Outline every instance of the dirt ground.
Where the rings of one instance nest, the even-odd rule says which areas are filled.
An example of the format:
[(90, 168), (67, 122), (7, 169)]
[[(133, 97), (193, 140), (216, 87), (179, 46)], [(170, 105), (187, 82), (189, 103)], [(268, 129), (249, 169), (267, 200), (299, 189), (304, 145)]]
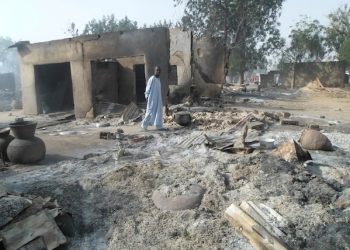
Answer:
[[(347, 181), (350, 175), (350, 92), (343, 89), (323, 90), (304, 88), (299, 90), (267, 90), (255, 93), (238, 92), (225, 94), (219, 104), (209, 106), (210, 112), (192, 112), (193, 122), (189, 128), (177, 126), (169, 117), (166, 124), (168, 131), (141, 131), (138, 123), (118, 126), (111, 122), (111, 126), (96, 128), (96, 121), (75, 121), (38, 130), (36, 134), (46, 142), (47, 158), (36, 166), (12, 165), (1, 168), (0, 177), (1, 185), (10, 191), (34, 195), (49, 196), (57, 200), (61, 207), (73, 215), (76, 233), (64, 248), (71, 249), (253, 249), (248, 241), (232, 227), (224, 216), (224, 210), (232, 204), (238, 205), (245, 200), (261, 203), (274, 209), (284, 218), (284, 224), (279, 227), (286, 234), (284, 240), (291, 249), (350, 249), (350, 208), (337, 208), (336, 201), (350, 185)], [(223, 152), (206, 146), (199, 138), (205, 134), (210, 137), (230, 136), (229, 130), (243, 117), (252, 112), (259, 115), (267, 111), (275, 113), (290, 112), (292, 119), (299, 121), (299, 126), (281, 125), (275, 121), (268, 124), (260, 137), (275, 139), (276, 146), (290, 139), (298, 140), (303, 129), (312, 124), (317, 124), (334, 145), (335, 150), (330, 152), (310, 151), (313, 160), (305, 163), (291, 163), (271, 155), (271, 150), (256, 149), (252, 154), (235, 154)], [(186, 194), (190, 185), (199, 185), (204, 191), (200, 204), (195, 208), (176, 211), (167, 211), (157, 208), (152, 198), (155, 190), (165, 190), (168, 197)], [(118, 128), (125, 132), (116, 140), (99, 140), (99, 131), (115, 132)], [(0, 112), (0, 122), (4, 124), (23, 114), (19, 112)], [(26, 118), (41, 121), (49, 118), (44, 116)], [(198, 138), (191, 144), (183, 143), (192, 138)]]

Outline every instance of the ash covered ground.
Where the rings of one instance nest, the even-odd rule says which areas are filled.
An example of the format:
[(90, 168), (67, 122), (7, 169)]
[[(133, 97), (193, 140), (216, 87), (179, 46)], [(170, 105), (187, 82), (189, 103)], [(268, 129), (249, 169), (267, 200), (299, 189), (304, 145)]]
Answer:
[[(257, 94), (228, 95), (221, 101), (220, 106), (207, 104), (204, 109), (192, 113), (193, 123), (189, 128), (178, 127), (169, 117), (166, 124), (170, 129), (164, 132), (155, 131), (141, 132), (137, 123), (128, 125), (116, 125), (110, 118), (102, 121), (111, 123), (109, 127), (96, 128), (97, 121), (77, 121), (37, 130), (37, 136), (42, 137), (48, 147), (48, 158), (40, 164), (28, 166), (16, 165), (1, 168), (0, 176), (2, 188), (12, 192), (50, 197), (57, 200), (61, 207), (72, 214), (76, 232), (64, 248), (69, 249), (253, 249), (248, 240), (233, 228), (224, 216), (225, 209), (232, 204), (238, 205), (243, 201), (252, 201), (264, 204), (279, 213), (284, 218), (280, 228), (285, 234), (284, 240), (291, 249), (346, 249), (350, 247), (349, 207), (346, 202), (340, 203), (339, 198), (345, 196), (350, 185), (350, 127), (349, 123), (350, 103), (347, 98), (336, 98), (328, 93), (320, 93), (311, 100), (310, 95), (315, 96), (311, 90), (305, 89), (296, 93), (268, 92)], [(288, 162), (273, 155), (270, 150), (257, 149), (248, 154), (223, 152), (207, 145), (204, 134), (210, 138), (227, 137), (235, 133), (230, 131), (238, 121), (251, 113), (264, 121), (264, 129), (257, 131), (247, 131), (255, 138), (273, 138), (276, 146), (291, 139), (298, 140), (302, 132), (310, 123), (319, 125), (321, 130), (331, 141), (335, 150), (329, 152), (309, 150), (313, 160), (306, 162)], [(190, 185), (200, 186), (203, 190), (200, 202), (195, 208), (177, 211), (165, 211), (157, 208), (152, 197), (155, 190), (163, 190), (166, 198), (186, 194)], [(265, 113), (279, 115), (287, 111), (291, 113), (291, 118), (299, 121), (299, 126), (281, 125)], [(125, 132), (115, 140), (105, 141), (97, 138), (100, 131), (115, 131), (118, 127)], [(31, 117), (31, 119), (47, 119), (44, 117)], [(327, 95), (328, 107), (324, 102)]]

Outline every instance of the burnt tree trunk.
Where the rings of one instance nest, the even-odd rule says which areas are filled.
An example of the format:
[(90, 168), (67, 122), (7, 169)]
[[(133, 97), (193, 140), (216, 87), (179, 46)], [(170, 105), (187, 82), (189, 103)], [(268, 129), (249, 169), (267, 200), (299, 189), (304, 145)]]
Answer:
[(238, 73), (240, 73), (240, 84), (243, 85), (244, 83), (244, 70), (242, 70)]

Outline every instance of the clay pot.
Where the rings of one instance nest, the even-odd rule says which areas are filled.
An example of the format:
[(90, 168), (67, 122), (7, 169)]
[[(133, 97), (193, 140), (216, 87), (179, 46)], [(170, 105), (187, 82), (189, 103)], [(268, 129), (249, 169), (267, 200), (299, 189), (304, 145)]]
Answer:
[(325, 135), (318, 131), (312, 129), (308, 129), (304, 131), (303, 131), (301, 136), (299, 140), (300, 143), (304, 149), (313, 150), (315, 150), (332, 151), (333, 149), (332, 143), (330, 141)]
[(35, 132), (37, 124), (36, 122), (28, 121), (17, 121), (19, 122), (10, 123), (9, 126), (10, 127), (12, 132), (16, 139), (30, 139), (34, 137)]
[(174, 114), (174, 119), (176, 123), (182, 126), (189, 126), (191, 123), (191, 117), (190, 113), (186, 112), (178, 112)]
[(8, 133), (10, 133), (10, 129), (9, 128), (5, 128), (5, 129), (0, 130), (0, 149), (1, 153), (0, 157), (1, 157), (5, 158), (3, 160), (5, 161), (9, 161), (7, 154), (7, 150), (9, 143), (15, 138)]
[(43, 160), (45, 156), (46, 150), (45, 144), (44, 143), (41, 139), (37, 137), (32, 137), (34, 138), (24, 140), (22, 139), (14, 139), (9, 145), (7, 149), (7, 154), (9, 159), (12, 163), (19, 164), (29, 164), (37, 162)]
[(40, 161), (44, 159), (46, 153), (46, 149), (45, 144), (40, 138), (34, 136), (37, 123), (29, 121), (18, 121), (9, 125), (13, 134), (14, 134), (15, 138), (8, 146), (7, 150), (7, 154), (9, 159), (12, 163), (19, 164), (27, 164), (34, 163)]

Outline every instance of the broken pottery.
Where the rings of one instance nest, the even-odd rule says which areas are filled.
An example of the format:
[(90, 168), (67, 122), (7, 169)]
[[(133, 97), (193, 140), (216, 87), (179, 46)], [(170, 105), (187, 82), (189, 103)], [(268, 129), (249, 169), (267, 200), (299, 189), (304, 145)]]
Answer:
[(278, 148), (273, 151), (272, 154), (285, 160), (285, 161), (292, 162), (303, 162), (308, 160), (312, 160), (312, 158), (309, 152), (303, 149), (296, 141), (292, 140), (281, 144)]
[(8, 146), (7, 150), (7, 154), (10, 161), (17, 164), (24, 164), (35, 163), (45, 158), (46, 148), (44, 142), (39, 138), (34, 136), (37, 123), (29, 121), (19, 121), (21, 122), (16, 122), (9, 125), (13, 134), (14, 134), (15, 138)]
[(10, 129), (9, 128), (5, 128), (5, 129), (0, 130), (0, 151), (1, 153), (0, 158), (3, 158), (4, 161), (9, 161), (7, 154), (7, 150), (9, 143), (15, 138), (8, 133), (10, 133)]
[(312, 129), (308, 129), (303, 131), (299, 140), (299, 141), (303, 148), (310, 150), (315, 150), (332, 151), (333, 149), (332, 144), (329, 139), (325, 135), (318, 131)]
[[(181, 192), (183, 194), (177, 194), (177, 186), (174, 188), (167, 186), (161, 187), (153, 192), (152, 199), (156, 207), (162, 210), (171, 211), (175, 211), (189, 209), (193, 209), (200, 205), (204, 193), (204, 189), (200, 186), (196, 184), (190, 184), (185, 187), (185, 191)], [(169, 196), (169, 192), (174, 194)]]

